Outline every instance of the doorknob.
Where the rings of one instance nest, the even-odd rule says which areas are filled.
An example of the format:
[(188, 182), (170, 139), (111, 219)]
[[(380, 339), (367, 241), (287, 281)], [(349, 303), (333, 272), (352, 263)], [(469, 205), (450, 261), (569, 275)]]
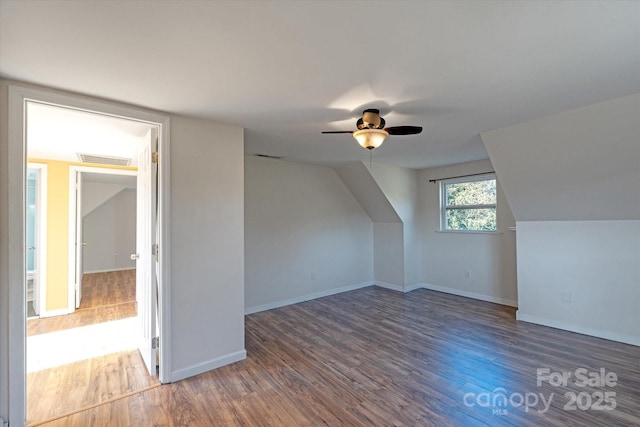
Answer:
[(135, 260), (139, 259), (139, 254), (135, 253), (133, 254), (131, 254), (130, 257), (131, 260)]

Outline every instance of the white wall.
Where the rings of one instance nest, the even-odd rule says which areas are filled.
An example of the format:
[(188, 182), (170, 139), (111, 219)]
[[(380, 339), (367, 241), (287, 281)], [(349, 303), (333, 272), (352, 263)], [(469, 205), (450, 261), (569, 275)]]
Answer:
[[(637, 140), (640, 133), (640, 94), (599, 103), (482, 134), (484, 142), (517, 220), (517, 229), (519, 319), (640, 345), (638, 331), (638, 249), (640, 245), (637, 223), (640, 218), (640, 145)], [(557, 294), (563, 290), (573, 294), (574, 303), (563, 303)]]
[[(518, 255), (519, 299), (518, 319), (524, 320), (637, 345), (640, 345), (640, 243), (640, 221), (518, 221)], [(563, 302), (563, 294), (570, 294), (570, 302)]]
[[(244, 171), (244, 140), (242, 128), (171, 115), (170, 200), (171, 257), (170, 261), (171, 279), (171, 345), (170, 378), (174, 381), (244, 358)], [(21, 226), (7, 222), (10, 210), (21, 204), (21, 200), (9, 200), (10, 179), (17, 183), (21, 180), (18, 174), (9, 176), (7, 159), (9, 150), (8, 125), (8, 81), (0, 80), (0, 415), (7, 416), (10, 402), (15, 405), (18, 399), (9, 400), (10, 389), (16, 389), (12, 381), (22, 375), (19, 371), (9, 372), (9, 354), (17, 354), (16, 346), (24, 339), (24, 335), (9, 337), (10, 331), (17, 331), (11, 324), (23, 322), (24, 312), (19, 319), (10, 317), (9, 300), (9, 288), (18, 284), (9, 282), (8, 268), (10, 257), (24, 252), (24, 248), (8, 238), (9, 232)], [(20, 86), (69, 95), (65, 93), (20, 83)], [(21, 409), (14, 405), (11, 418), (20, 417)], [(96, 101), (91, 97), (77, 96), (82, 99)]]
[(375, 281), (377, 285), (403, 291), (405, 282), (404, 253), (404, 246), (403, 225), (400, 221), (399, 223), (373, 223), (373, 230), (374, 256), (374, 267)]
[(83, 272), (88, 273), (136, 268), (136, 262), (130, 258), (131, 254), (136, 253), (136, 190), (128, 189), (120, 192), (103, 204), (93, 210), (83, 218), (83, 241), (87, 243), (83, 248)]
[(363, 162), (351, 162), (335, 168), (337, 174), (368, 216), (373, 222), (373, 254), (374, 276), (376, 285), (398, 290), (404, 290), (405, 278), (405, 270), (404, 227), (403, 222), (388, 196), (374, 178), (368, 165)]
[(363, 162), (350, 162), (335, 168), (337, 174), (364, 210), (374, 223), (401, 223), (402, 221), (387, 197), (382, 190), (379, 185), (373, 178), (368, 166)]
[(171, 207), (172, 347), (172, 376), (174, 380), (197, 374), (244, 358), (244, 137), (242, 128), (177, 116), (171, 116)]
[[(430, 179), (437, 179), (493, 171), (493, 166), (489, 160), (477, 161), (442, 167), (426, 169), (419, 172), (418, 187), (418, 207), (422, 248), (421, 253), (421, 277), (426, 286), (435, 289), (513, 306), (517, 305), (516, 254), (515, 233), (507, 229), (516, 225), (508, 203), (502, 190), (500, 180), (497, 184), (497, 234), (454, 232), (440, 232), (439, 184), (429, 182)], [(469, 278), (465, 274), (465, 270), (469, 271)]]
[(332, 168), (256, 157), (248, 155), (245, 159), (245, 305), (248, 313), (336, 292), (348, 288), (370, 285), (373, 280), (373, 257), (372, 222)]
[(82, 216), (84, 217), (121, 191), (126, 188), (124, 185), (112, 183), (90, 182), (86, 181), (82, 183)]
[(362, 162), (353, 162), (336, 168), (337, 173), (374, 223), (373, 233), (375, 281), (377, 285), (401, 291), (406, 291), (420, 283), (420, 246), (419, 225), (416, 219), (417, 193), (417, 171), (376, 162), (371, 166)]
[(640, 199), (637, 195), (640, 184), (640, 119), (640, 93), (600, 103), (482, 134), (484, 143), (518, 221), (569, 220), (640, 220)]
[(420, 283), (420, 253), (421, 249), (419, 235), (419, 224), (417, 220), (418, 171), (380, 163), (374, 163), (369, 169), (370, 173), (401, 219), (402, 223), (402, 243), (404, 278), (400, 284), (406, 287)]

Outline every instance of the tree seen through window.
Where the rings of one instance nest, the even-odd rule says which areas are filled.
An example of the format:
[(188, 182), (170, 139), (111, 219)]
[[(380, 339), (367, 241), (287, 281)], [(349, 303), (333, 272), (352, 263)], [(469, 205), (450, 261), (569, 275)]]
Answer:
[(467, 231), (497, 231), (496, 218), (496, 180), (494, 175), (482, 178), (472, 177), (467, 180), (442, 181), (442, 228), (446, 230)]

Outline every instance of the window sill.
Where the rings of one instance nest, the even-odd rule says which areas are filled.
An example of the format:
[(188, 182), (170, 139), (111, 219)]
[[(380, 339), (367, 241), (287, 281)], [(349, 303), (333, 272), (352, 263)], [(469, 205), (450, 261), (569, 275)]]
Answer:
[(496, 236), (504, 234), (502, 231), (475, 231), (453, 230), (435, 230), (436, 233), (451, 234), (468, 234), (481, 235)]

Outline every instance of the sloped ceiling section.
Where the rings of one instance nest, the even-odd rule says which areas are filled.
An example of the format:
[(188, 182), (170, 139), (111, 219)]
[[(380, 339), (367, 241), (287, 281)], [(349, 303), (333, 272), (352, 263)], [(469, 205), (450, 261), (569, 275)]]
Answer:
[(402, 221), (386, 196), (365, 165), (361, 162), (352, 162), (336, 168), (336, 172), (361, 206), (374, 223), (401, 223)]
[(109, 200), (114, 197), (126, 188), (126, 186), (113, 183), (83, 182), (82, 210), (82, 217), (84, 217)]
[(639, 220), (640, 213), (640, 93), (553, 115), (507, 128), (481, 133), (482, 138), (511, 207), (516, 221)]

